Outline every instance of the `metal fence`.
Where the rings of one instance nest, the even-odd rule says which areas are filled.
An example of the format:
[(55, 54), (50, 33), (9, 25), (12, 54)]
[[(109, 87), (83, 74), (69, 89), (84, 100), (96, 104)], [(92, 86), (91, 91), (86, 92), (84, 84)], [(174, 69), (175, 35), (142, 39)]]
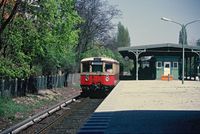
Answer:
[(40, 90), (47, 89), (51, 89), (62, 88), (68, 85), (68, 86), (72, 86), (76, 83), (77, 84), (79, 84), (79, 74), (72, 74), (66, 75), (68, 74), (64, 74), (62, 75), (55, 75), (45, 76), (31, 77), (27, 79), (0, 79), (0, 97), (10, 97), (21, 96), (25, 96), (27, 92), (28, 93), (36, 93)]

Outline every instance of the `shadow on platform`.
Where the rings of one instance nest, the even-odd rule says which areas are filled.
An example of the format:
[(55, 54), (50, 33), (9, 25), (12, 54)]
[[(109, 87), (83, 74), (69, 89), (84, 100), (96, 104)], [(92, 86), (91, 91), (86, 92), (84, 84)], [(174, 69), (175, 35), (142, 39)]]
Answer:
[(157, 133), (162, 134), (199, 134), (200, 132), (200, 111), (185, 111), (163, 110), (165, 111), (159, 110), (138, 110), (134, 111), (127, 111), (105, 112), (95, 112), (88, 120), (84, 125), (79, 131), (79, 134), (94, 133), (102, 134), (106, 133), (117, 134), (157, 134)]

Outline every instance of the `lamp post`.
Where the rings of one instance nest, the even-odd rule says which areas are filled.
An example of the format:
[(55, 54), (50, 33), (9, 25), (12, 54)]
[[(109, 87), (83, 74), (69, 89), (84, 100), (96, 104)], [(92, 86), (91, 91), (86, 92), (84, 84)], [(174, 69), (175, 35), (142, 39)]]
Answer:
[(186, 33), (187, 35), (186, 30), (186, 26), (188, 26), (190, 24), (194, 23), (198, 21), (200, 21), (200, 20), (195, 20), (185, 24), (182, 24), (178, 22), (172, 20), (168, 18), (162, 17), (161, 20), (166, 21), (167, 21), (180, 25), (182, 29), (181, 30), (183, 39), (182, 46), (182, 84), (184, 84), (184, 65), (185, 55), (185, 51), (184, 53), (185, 49), (184, 47), (187, 43), (187, 42), (186, 36), (187, 37)]

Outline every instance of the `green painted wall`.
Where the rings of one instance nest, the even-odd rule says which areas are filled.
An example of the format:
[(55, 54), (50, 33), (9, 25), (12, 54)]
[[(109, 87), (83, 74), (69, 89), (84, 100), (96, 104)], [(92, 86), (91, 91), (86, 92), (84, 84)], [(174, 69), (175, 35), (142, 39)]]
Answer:
[(174, 79), (178, 80), (179, 76), (179, 69), (174, 69), (172, 70), (172, 74), (174, 78)]
[(164, 69), (162, 68), (156, 68), (156, 79), (161, 79), (161, 77), (164, 73)]
[[(162, 66), (159, 68), (156, 66), (156, 79), (161, 79), (162, 75), (164, 75), (164, 62), (170, 62), (171, 64), (170, 71), (170, 75), (174, 76), (173, 77), (173, 79), (178, 79), (179, 75), (179, 57), (177, 56), (157, 56), (155, 57), (156, 61), (156, 65), (157, 63), (158, 62), (162, 62)], [(178, 63), (177, 66), (178, 66), (177, 68), (175, 67), (174, 66), (174, 62)]]

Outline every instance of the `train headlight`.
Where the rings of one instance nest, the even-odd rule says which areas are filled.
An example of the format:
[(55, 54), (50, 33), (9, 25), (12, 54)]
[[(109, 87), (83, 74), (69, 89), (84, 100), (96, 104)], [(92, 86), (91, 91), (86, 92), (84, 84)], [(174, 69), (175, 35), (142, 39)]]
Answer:
[(85, 81), (88, 81), (90, 79), (86, 78), (85, 77)]
[(89, 81), (89, 76), (90, 75), (86, 74), (85, 81)]
[(105, 80), (108, 81), (109, 81), (109, 76), (107, 74)]

